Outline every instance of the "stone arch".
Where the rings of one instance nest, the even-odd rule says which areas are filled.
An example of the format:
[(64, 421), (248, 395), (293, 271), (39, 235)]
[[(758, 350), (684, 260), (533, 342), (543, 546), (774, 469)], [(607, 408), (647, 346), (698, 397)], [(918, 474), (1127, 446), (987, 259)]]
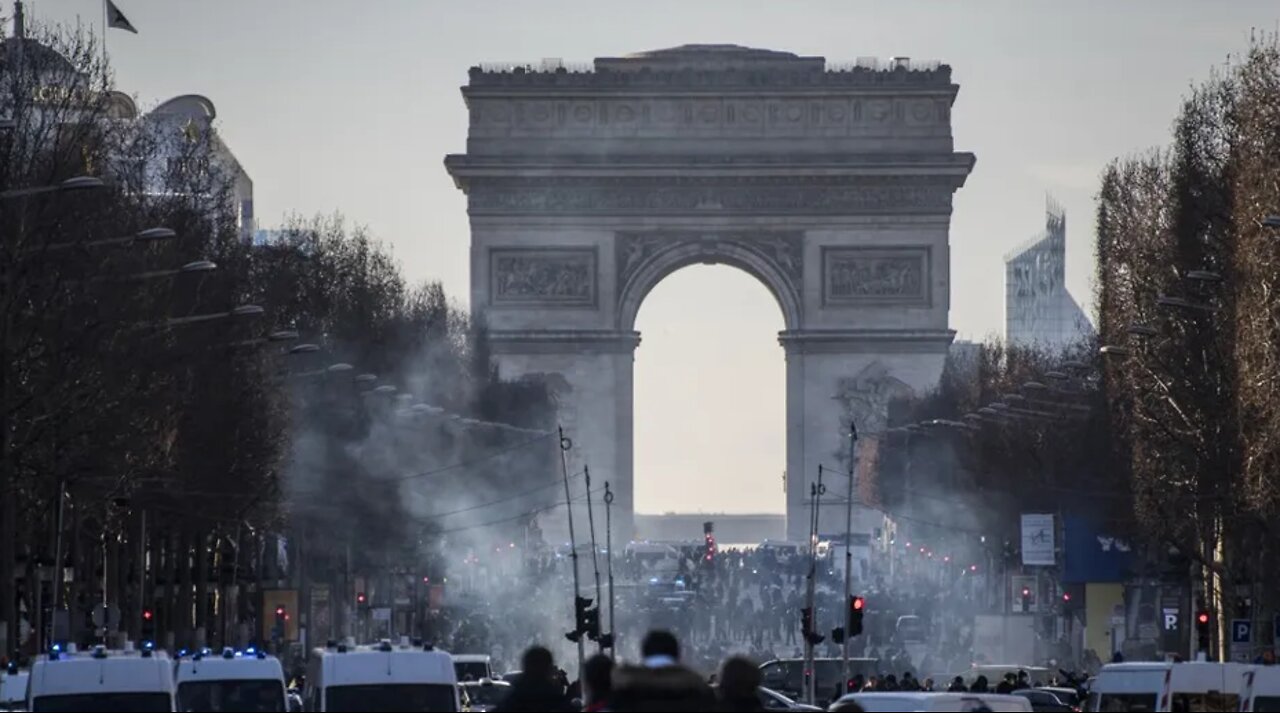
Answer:
[(771, 293), (781, 309), (787, 331), (797, 329), (802, 323), (801, 283), (802, 263), (800, 236), (784, 233), (768, 235), (698, 235), (638, 234), (618, 236), (618, 279), (617, 328), (624, 332), (632, 332), (640, 308), (645, 298), (665, 277), (682, 268), (695, 264), (722, 264), (738, 268), (758, 279)]

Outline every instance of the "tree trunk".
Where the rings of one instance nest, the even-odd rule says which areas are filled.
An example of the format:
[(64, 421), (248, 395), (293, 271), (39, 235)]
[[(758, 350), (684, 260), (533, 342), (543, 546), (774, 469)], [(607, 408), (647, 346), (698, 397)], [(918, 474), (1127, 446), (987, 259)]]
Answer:
[(197, 638), (201, 638), (199, 632), (203, 632), (204, 645), (208, 645), (210, 639), (208, 626), (209, 622), (208, 613), (208, 583), (209, 561), (208, 535), (202, 532), (197, 535), (195, 542), (195, 562), (196, 590), (195, 625), (197, 632)]
[(188, 648), (194, 648), (192, 614), (193, 604), (191, 596), (192, 592), (191, 539), (189, 529), (184, 525), (179, 525), (179, 545), (177, 553), (178, 581), (179, 585), (178, 593), (175, 599), (178, 607), (175, 623), (181, 647)]

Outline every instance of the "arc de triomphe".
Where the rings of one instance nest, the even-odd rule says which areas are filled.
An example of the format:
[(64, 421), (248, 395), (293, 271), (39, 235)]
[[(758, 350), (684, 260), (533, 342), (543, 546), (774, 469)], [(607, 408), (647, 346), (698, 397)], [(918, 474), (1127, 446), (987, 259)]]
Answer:
[[(633, 326), (643, 298), (665, 275), (693, 263), (725, 263), (751, 273), (769, 288), (781, 307), (787, 329), (778, 336), (786, 356), (786, 497), (789, 538), (803, 539), (808, 528), (805, 499), (820, 465), (845, 470), (850, 419), (866, 434), (882, 428), (889, 399), (935, 385), (954, 333), (949, 328), (949, 227), (952, 197), (974, 165), (973, 154), (954, 152), (949, 112), (958, 90), (946, 65), (918, 67), (900, 59), (881, 66), (829, 67), (824, 58), (728, 45), (694, 45), (599, 60), (591, 67), (572, 71), (552, 62), (540, 67), (473, 68), (463, 94), (470, 114), (466, 154), (447, 156), (446, 167), (468, 198), (471, 233), (471, 301), (488, 320), (497, 367), (504, 378), (542, 373), (556, 385), (563, 423), (574, 440), (574, 467), (589, 463), (595, 485), (608, 479), (616, 493), (615, 520), (624, 539), (633, 531), (633, 359), (640, 337)], [(843, 506), (823, 513), (823, 532), (843, 531)], [(857, 530), (870, 531), (878, 518), (863, 510)], [(737, 407), (751, 407), (749, 387)]]

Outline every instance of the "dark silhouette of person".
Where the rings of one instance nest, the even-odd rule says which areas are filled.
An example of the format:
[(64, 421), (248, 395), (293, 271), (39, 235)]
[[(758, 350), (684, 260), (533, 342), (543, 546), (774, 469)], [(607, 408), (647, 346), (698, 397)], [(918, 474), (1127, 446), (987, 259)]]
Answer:
[(757, 690), (761, 683), (761, 676), (758, 666), (748, 659), (741, 657), (731, 657), (722, 664), (719, 680), (717, 711), (760, 711), (764, 709)]
[(602, 654), (596, 654), (587, 660), (584, 665), (584, 671), (582, 676), (583, 710), (589, 712), (605, 710), (610, 704), (612, 695), (612, 676), (614, 665), (610, 658)]
[(554, 664), (554, 660), (550, 651), (542, 646), (532, 646), (523, 654), (522, 661), (521, 676), (512, 686), (506, 697), (495, 709), (496, 711), (527, 712), (543, 711), (552, 712), (570, 711), (574, 710), (562, 684), (556, 680), (558, 672)]
[(680, 649), (676, 637), (668, 631), (654, 630), (647, 634), (641, 644), (642, 662), (640, 666), (626, 665), (617, 667), (613, 680), (613, 711), (712, 711), (716, 702), (715, 694), (701, 676), (680, 664)]

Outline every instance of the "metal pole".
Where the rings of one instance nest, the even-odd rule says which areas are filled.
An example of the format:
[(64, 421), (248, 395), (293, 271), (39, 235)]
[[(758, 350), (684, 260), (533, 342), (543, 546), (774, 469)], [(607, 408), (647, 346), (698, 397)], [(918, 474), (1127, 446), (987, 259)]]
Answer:
[(145, 625), (144, 612), (146, 607), (145, 598), (146, 546), (146, 511), (144, 507), (140, 511), (140, 520), (137, 571), (137, 595), (138, 605), (136, 611), (139, 639), (139, 644), (143, 639), (143, 633)]
[(50, 629), (49, 642), (55, 641), (57, 614), (61, 607), (62, 597), (61, 593), (63, 576), (62, 556), (65, 502), (65, 480), (60, 480), (58, 486), (58, 503), (56, 527), (54, 542), (54, 560), (53, 595), (52, 606), (53, 614)]
[[(603, 598), (600, 571), (598, 564), (598, 549), (594, 525), (589, 466), (584, 465), (584, 479), (585, 483), (590, 537), (592, 549), (592, 561), (595, 584), (597, 613), (603, 603)], [(604, 646), (600, 644), (599, 649), (603, 653)]]
[[(580, 582), (578, 562), (578, 555), (573, 524), (572, 506), (567, 465), (567, 451), (572, 447), (572, 443), (564, 434), (563, 428), (559, 427), (558, 431), (562, 465), (562, 472), (571, 549), (571, 557), (573, 573), (574, 593), (574, 626), (577, 627), (577, 599), (580, 595)], [(583, 670), (585, 661), (584, 643), (580, 636), (577, 642), (578, 673), (580, 677)]]
[(842, 645), (842, 654), (843, 690), (847, 691), (848, 682), (850, 678), (849, 657), (851, 614), (850, 610), (852, 561), (851, 548), (852, 519), (855, 473), (856, 446), (858, 437), (856, 423), (850, 422), (850, 445), (846, 508), (845, 556), (844, 591), (843, 607), (845, 612), (844, 621), (844, 639)]
[(610, 649), (611, 658), (616, 657), (617, 637), (614, 609), (615, 602), (614, 589), (614, 581), (612, 565), (611, 526), (611, 507), (614, 497), (607, 480), (605, 486), (604, 502), (606, 507), (606, 538), (607, 574), (609, 589), (609, 629), (612, 645)]
[(805, 689), (806, 703), (813, 706), (816, 699), (816, 677), (814, 669), (814, 649), (812, 635), (816, 628), (816, 611), (814, 611), (816, 582), (816, 548), (819, 526), (819, 498), (826, 491), (822, 482), (824, 467), (819, 465), (818, 481), (811, 487), (811, 524), (809, 542), (810, 563), (807, 580), (806, 595), (806, 608), (810, 611), (811, 619), (807, 628), (802, 632), (805, 642), (805, 668), (806, 674)]

